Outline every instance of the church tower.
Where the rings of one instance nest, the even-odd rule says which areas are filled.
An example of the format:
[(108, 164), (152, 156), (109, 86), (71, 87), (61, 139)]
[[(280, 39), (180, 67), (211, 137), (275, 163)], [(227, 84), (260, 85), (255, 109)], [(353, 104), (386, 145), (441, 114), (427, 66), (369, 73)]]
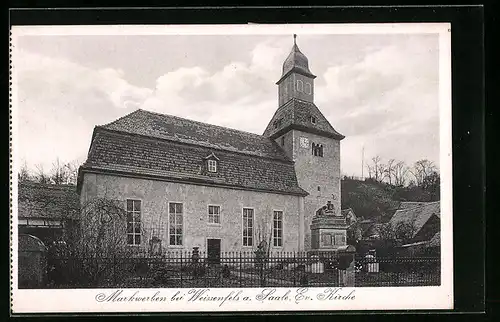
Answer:
[(282, 75), (276, 84), (278, 85), (278, 108), (265, 130), (263, 135), (275, 140), (295, 163), (295, 170), (300, 187), (310, 194), (304, 198), (304, 220), (300, 228), (304, 233), (304, 242), (301, 248), (308, 250), (311, 245), (311, 233), (310, 228), (311, 220), (317, 210), (329, 201), (333, 202), (335, 214), (340, 214), (340, 179), (340, 141), (345, 137), (337, 132), (314, 103), (314, 80), (316, 76), (310, 71), (308, 59), (299, 49), (296, 43), (296, 35), (294, 35), (294, 43), (291, 51), (283, 65)]

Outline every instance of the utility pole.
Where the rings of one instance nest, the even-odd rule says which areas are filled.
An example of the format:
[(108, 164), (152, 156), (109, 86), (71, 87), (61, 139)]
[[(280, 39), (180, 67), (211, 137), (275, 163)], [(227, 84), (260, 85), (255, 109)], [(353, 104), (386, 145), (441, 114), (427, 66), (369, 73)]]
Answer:
[(361, 177), (364, 181), (364, 144), (362, 147), (362, 168)]

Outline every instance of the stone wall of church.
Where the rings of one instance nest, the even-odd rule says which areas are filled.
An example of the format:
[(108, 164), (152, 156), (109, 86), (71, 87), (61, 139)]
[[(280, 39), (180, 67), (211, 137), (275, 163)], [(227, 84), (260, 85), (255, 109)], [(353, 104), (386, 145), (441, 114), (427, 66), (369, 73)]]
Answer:
[[(300, 131), (293, 130), (294, 149), (293, 158), (294, 158), (297, 177), (300, 187), (310, 193), (305, 198), (304, 202), (305, 224), (305, 248), (308, 250), (311, 244), (310, 227), (312, 217), (317, 209), (324, 205), (331, 199), (336, 212), (340, 213), (341, 208), (340, 179), (340, 141)], [(323, 157), (314, 156), (311, 151), (312, 150), (311, 143), (323, 144)], [(307, 147), (300, 146), (300, 137), (309, 139)], [(332, 200), (332, 195), (335, 195), (335, 200)]]
[[(155, 236), (162, 239), (162, 249), (179, 250), (190, 250), (194, 247), (199, 247), (201, 251), (206, 251), (207, 238), (221, 239), (221, 251), (254, 251), (259, 241), (256, 235), (260, 232), (271, 234), (273, 210), (283, 210), (283, 247), (271, 247), (271, 251), (299, 251), (299, 242), (303, 235), (299, 230), (300, 224), (300, 213), (302, 197), (214, 187), (107, 175), (86, 173), (82, 187), (81, 198), (82, 202), (94, 196), (104, 197), (123, 201), (125, 206), (126, 199), (137, 199), (142, 201), (141, 218), (144, 233), (141, 244), (146, 245), (151, 237)], [(183, 204), (183, 243), (181, 247), (168, 245), (168, 212), (169, 202), (178, 202)], [(254, 237), (253, 247), (243, 246), (242, 229), (243, 207), (254, 208)], [(210, 224), (208, 220), (208, 205), (219, 205), (221, 210), (221, 224)]]

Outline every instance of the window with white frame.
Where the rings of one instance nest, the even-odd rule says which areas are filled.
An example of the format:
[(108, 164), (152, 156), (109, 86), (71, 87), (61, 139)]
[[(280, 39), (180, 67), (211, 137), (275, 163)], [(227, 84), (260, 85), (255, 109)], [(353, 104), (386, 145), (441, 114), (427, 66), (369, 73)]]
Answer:
[(208, 222), (211, 224), (220, 224), (220, 206), (210, 205), (209, 204), (208, 211)]
[(127, 226), (127, 245), (140, 245), (141, 243), (141, 200), (127, 199), (126, 202)]
[(301, 80), (297, 80), (297, 91), (302, 92), (303, 92), (303, 81)]
[(305, 88), (305, 93), (307, 94), (311, 94), (312, 92), (312, 87), (310, 83), (306, 83)]
[(183, 203), (169, 203), (169, 244), (173, 246), (178, 246), (182, 245), (183, 235)]
[(278, 247), (282, 247), (283, 245), (283, 212), (281, 211), (274, 211), (273, 218), (273, 246)]
[(208, 160), (208, 171), (211, 172), (217, 172), (217, 161), (215, 160)]
[(253, 232), (254, 214), (254, 210), (250, 208), (243, 208), (243, 246), (253, 246)]

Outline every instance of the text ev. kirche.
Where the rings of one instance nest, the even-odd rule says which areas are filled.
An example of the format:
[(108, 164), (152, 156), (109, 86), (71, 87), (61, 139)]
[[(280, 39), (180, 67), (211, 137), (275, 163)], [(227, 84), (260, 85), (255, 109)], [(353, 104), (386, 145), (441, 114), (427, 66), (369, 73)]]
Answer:
[(182, 290), (174, 290), (173, 295), (171, 290), (142, 290), (124, 289), (112, 290), (100, 293), (95, 296), (95, 300), (100, 303), (105, 302), (109, 303), (132, 302), (185, 302), (189, 303), (212, 302), (217, 303), (219, 307), (228, 302), (252, 302), (256, 303), (271, 302), (289, 302), (297, 304), (306, 301), (342, 301), (355, 299), (355, 289), (344, 289), (340, 287), (335, 288), (313, 289), (306, 288), (288, 289), (267, 288), (260, 290), (255, 295), (255, 290), (242, 289), (229, 291), (225, 294), (221, 294), (220, 290), (215, 290), (207, 288)]

